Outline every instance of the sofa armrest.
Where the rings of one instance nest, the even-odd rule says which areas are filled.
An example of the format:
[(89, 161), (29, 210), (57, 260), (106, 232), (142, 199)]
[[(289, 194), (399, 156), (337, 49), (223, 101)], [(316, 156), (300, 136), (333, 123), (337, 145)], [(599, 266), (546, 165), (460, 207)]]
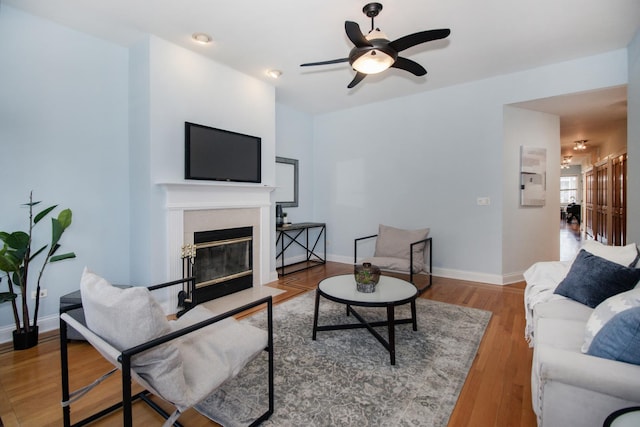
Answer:
[(575, 351), (564, 350), (542, 345), (536, 348), (539, 369), (538, 373), (541, 383), (555, 381), (629, 401), (640, 402), (640, 366), (591, 356)]

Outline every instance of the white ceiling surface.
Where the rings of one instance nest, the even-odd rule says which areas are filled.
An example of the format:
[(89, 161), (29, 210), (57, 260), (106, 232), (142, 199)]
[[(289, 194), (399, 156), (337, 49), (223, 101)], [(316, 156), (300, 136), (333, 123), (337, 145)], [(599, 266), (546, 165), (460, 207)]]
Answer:
[[(361, 11), (367, 0), (327, 0), (314, 2), (298, 0), (233, 0), (229, 1), (195, 0), (0, 0), (8, 5), (125, 46), (133, 44), (149, 33), (204, 55), (240, 71), (275, 85), (277, 101), (309, 113), (323, 113), (475, 80), (587, 56), (626, 47), (640, 25), (640, 0), (488, 0), (399, 0), (381, 1), (383, 9), (374, 22), (392, 40), (411, 33), (435, 28), (450, 28), (452, 32), (447, 39), (426, 43), (406, 50), (400, 54), (418, 62), (429, 71), (425, 77), (416, 77), (402, 70), (391, 69), (379, 75), (369, 76), (352, 90), (346, 88), (354, 74), (347, 63), (303, 68), (299, 64), (347, 57), (352, 45), (344, 33), (344, 20), (357, 21), (364, 33), (370, 29), (370, 20)], [(204, 31), (213, 37), (213, 43), (205, 46), (194, 43), (191, 34)], [(275, 82), (264, 74), (269, 68), (280, 69), (284, 74)]]
[[(324, 113), (559, 62), (592, 55), (626, 47), (640, 27), (640, 0), (491, 0), (483, 2), (471, 0), (399, 0), (382, 1), (383, 9), (374, 22), (391, 40), (419, 31), (440, 28), (451, 28), (449, 38), (419, 45), (403, 51), (400, 55), (418, 62), (428, 70), (427, 76), (417, 77), (404, 71), (393, 69), (367, 77), (353, 89), (346, 89), (355, 74), (347, 63), (301, 68), (299, 64), (347, 57), (352, 45), (344, 31), (344, 20), (356, 21), (366, 34), (372, 23), (361, 11), (367, 0), (326, 0), (319, 2), (296, 0), (235, 0), (224, 2), (209, 0), (0, 0), (4, 3), (92, 35), (126, 46), (136, 43), (147, 34), (152, 34), (274, 85), (278, 102), (312, 114)], [(517, 106), (560, 116), (562, 153), (570, 153), (575, 140), (588, 138), (591, 151), (604, 141), (611, 122), (626, 119), (626, 86), (584, 93), (525, 102)], [(196, 44), (191, 37), (196, 31), (212, 35), (213, 42), (207, 45)], [(268, 69), (280, 69), (283, 74), (277, 81), (265, 76)]]

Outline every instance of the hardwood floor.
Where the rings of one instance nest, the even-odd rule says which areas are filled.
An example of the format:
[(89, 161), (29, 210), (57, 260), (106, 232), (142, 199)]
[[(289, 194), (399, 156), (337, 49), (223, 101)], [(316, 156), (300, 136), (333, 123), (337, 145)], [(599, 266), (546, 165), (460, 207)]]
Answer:
[[(531, 407), (530, 372), (532, 353), (524, 338), (523, 283), (506, 286), (489, 285), (435, 277), (432, 287), (423, 294), (424, 298), (492, 311), (493, 315), (450, 420), (449, 426), (536, 426), (536, 421)], [(5, 426), (58, 426), (62, 424), (62, 411), (60, 407), (60, 369), (58, 336), (50, 333), (36, 348), (17, 352), (6, 350), (0, 354), (0, 417)], [(352, 265), (328, 263), (309, 270), (289, 275), (269, 285), (287, 291), (273, 299), (277, 303), (314, 289), (323, 277), (352, 272)], [(70, 357), (72, 366), (71, 385), (72, 389), (91, 381), (108, 370), (109, 366), (87, 343), (76, 343), (71, 344)], [(99, 406), (117, 401), (120, 392), (119, 377), (107, 380), (73, 406), (72, 420), (76, 420)], [(134, 417), (136, 425), (161, 425), (161, 419), (143, 403), (134, 404)], [(180, 421), (189, 426), (208, 426), (217, 425), (191, 409), (181, 417)], [(99, 426), (121, 425), (121, 414), (117, 413), (92, 424)]]

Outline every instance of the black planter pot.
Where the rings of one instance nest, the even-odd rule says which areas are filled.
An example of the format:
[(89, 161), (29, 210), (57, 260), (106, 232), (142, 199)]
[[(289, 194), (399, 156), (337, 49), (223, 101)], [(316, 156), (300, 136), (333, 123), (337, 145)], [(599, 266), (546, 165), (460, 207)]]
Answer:
[(38, 344), (38, 326), (34, 326), (36, 327), (31, 328), (26, 332), (14, 330), (13, 333), (13, 344), (14, 350), (23, 350), (31, 348)]

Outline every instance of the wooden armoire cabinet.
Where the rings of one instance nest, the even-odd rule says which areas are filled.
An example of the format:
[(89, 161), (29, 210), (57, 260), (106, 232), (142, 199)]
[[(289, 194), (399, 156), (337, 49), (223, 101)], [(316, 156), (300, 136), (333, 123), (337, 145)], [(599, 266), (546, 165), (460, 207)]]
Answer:
[(626, 153), (618, 156), (612, 156), (595, 164), (591, 169), (586, 171), (584, 179), (585, 187), (585, 204), (584, 221), (586, 233), (594, 239), (608, 245), (626, 245), (626, 177), (627, 157)]

